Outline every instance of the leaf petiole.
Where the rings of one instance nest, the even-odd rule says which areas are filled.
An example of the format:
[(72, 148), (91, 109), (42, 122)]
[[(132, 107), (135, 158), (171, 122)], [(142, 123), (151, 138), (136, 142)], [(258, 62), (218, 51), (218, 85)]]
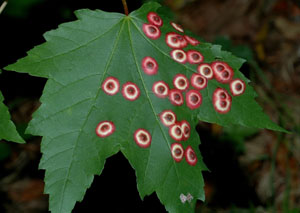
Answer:
[(127, 17), (128, 15), (129, 14), (126, 0), (122, 0), (123, 5), (124, 9), (124, 12)]

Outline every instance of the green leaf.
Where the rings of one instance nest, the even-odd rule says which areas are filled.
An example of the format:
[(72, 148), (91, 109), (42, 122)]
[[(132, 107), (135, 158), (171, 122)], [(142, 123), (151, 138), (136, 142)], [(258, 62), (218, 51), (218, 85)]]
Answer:
[[(31, 74), (30, 75), (48, 78), (41, 100), (42, 104), (29, 124), (28, 130), (30, 134), (43, 136), (42, 147), (43, 156), (39, 167), (46, 170), (45, 180), (46, 184), (45, 192), (50, 194), (50, 211), (55, 212), (71, 212), (76, 202), (83, 199), (86, 189), (90, 187), (94, 175), (101, 173), (106, 159), (120, 151), (124, 154), (136, 172), (138, 190), (142, 199), (154, 191), (169, 212), (193, 212), (197, 199), (204, 200), (202, 171), (206, 169), (198, 147), (200, 143), (199, 137), (195, 129), (198, 119), (223, 125), (236, 124), (278, 130), (282, 130), (265, 115), (254, 99), (256, 95), (253, 89), (247, 84), (244, 95), (232, 98), (232, 109), (226, 114), (217, 114), (212, 104), (212, 93), (218, 87), (229, 89), (228, 85), (219, 83), (215, 80), (210, 80), (206, 89), (202, 90), (203, 102), (200, 108), (192, 110), (185, 105), (176, 107), (167, 99), (158, 98), (152, 91), (153, 82), (164, 80), (171, 88), (174, 75), (181, 73), (189, 77), (196, 72), (196, 65), (176, 63), (170, 56), (171, 48), (166, 45), (165, 40), (166, 33), (174, 30), (170, 24), (170, 19), (160, 12), (160, 5), (156, 3), (149, 3), (127, 16), (116, 13), (109, 13), (101, 11), (81, 10), (74, 12), (79, 20), (63, 24), (56, 30), (48, 32), (44, 35), (46, 42), (28, 52), (28, 56), (9, 66), (5, 69)], [(162, 124), (159, 115), (163, 110), (172, 110), (177, 116), (177, 121), (187, 120), (192, 129), (188, 140), (180, 142), (185, 150), (190, 145), (195, 151), (198, 161), (193, 167), (184, 159), (178, 163), (173, 159), (170, 150), (175, 141), (169, 134), (169, 129)], [(218, 58), (227, 62), (234, 70), (234, 76), (249, 82), (238, 70), (244, 61), (222, 50), (217, 46), (202, 42), (199, 46), (185, 48), (199, 50), (204, 56), (205, 62), (210, 63)], [(106, 94), (100, 87), (108, 76), (116, 77), (120, 83), (120, 91), (126, 82), (134, 82), (140, 90), (140, 96), (136, 101), (127, 101), (120, 92), (111, 96)], [(142, 27), (147, 21), (147, 14), (151, 11), (156, 11), (164, 21), (159, 39), (155, 40), (150, 39), (144, 34)], [(134, 132), (140, 128), (147, 130), (152, 138), (151, 146), (143, 149), (135, 143)], [(140, 62), (147, 56), (157, 59), (159, 69), (156, 75), (145, 75)], [(95, 133), (95, 129), (101, 121), (112, 121), (115, 127), (113, 134), (100, 138)], [(185, 195), (191, 198), (183, 203), (179, 197)]]
[[(0, 124), (0, 140), (3, 139), (8, 140), (6, 141), (11, 141), (19, 143), (25, 143), (23, 139), (22, 139), (17, 131), (15, 126), (13, 122), (10, 119), (10, 115), (8, 109), (4, 104), (4, 102), (3, 104), (4, 98), (1, 92), (0, 93), (0, 119), (1, 117)], [(0, 72), (1, 74), (1, 69)]]

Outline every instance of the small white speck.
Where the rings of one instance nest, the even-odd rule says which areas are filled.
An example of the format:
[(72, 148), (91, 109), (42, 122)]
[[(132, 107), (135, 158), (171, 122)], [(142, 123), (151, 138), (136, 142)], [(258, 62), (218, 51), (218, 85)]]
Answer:
[(193, 197), (189, 192), (186, 197), (187, 201), (190, 203), (192, 201)]
[(185, 203), (187, 201), (187, 197), (183, 194), (181, 192), (180, 197), (180, 199), (182, 203)]

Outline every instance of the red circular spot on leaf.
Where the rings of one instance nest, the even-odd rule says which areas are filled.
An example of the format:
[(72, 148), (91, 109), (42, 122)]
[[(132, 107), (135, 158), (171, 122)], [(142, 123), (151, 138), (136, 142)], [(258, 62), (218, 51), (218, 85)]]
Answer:
[(151, 134), (146, 130), (141, 128), (137, 130), (136, 130), (134, 134), (134, 139), (137, 145), (142, 148), (146, 148), (150, 146), (151, 144), (152, 139)]
[(150, 24), (148, 24), (144, 23), (143, 26), (143, 30), (146, 36), (151, 39), (155, 39), (154, 40), (159, 38), (161, 34), (160, 30), (157, 26)]
[(177, 143), (173, 143), (171, 146), (171, 153), (173, 158), (176, 162), (180, 162), (183, 158), (184, 154), (184, 150), (181, 144)]
[(119, 89), (120, 85), (118, 79), (114, 77), (107, 77), (102, 84), (102, 90), (108, 95), (114, 95), (119, 92)]
[(198, 64), (202, 62), (203, 62), (204, 58), (203, 55), (199, 52), (195, 50), (188, 50), (187, 53), (187, 59), (190, 64)]
[(196, 90), (191, 90), (186, 93), (186, 102), (187, 106), (191, 109), (194, 109), (199, 108), (202, 102), (202, 97), (201, 93)]
[(187, 55), (186, 54), (183, 50), (179, 49), (173, 49), (170, 53), (171, 57), (176, 61), (180, 63), (186, 63), (187, 59)]
[(230, 90), (232, 95), (237, 96), (242, 95), (245, 91), (246, 85), (244, 81), (240, 79), (234, 79), (236, 80), (232, 80), (230, 83)]
[(131, 82), (128, 82), (124, 84), (122, 88), (122, 94), (124, 98), (130, 101), (133, 101), (137, 99), (140, 95), (140, 90), (137, 85)]
[(145, 57), (144, 57), (142, 61), (142, 68), (145, 73), (149, 75), (155, 75), (157, 73), (158, 69), (158, 65), (157, 61), (153, 58), (149, 56)]
[(186, 76), (182, 74), (177, 74), (173, 79), (173, 84), (176, 89), (183, 91), (187, 90), (189, 87), (189, 82)]
[(208, 79), (209, 80), (213, 78), (214, 76), (213, 70), (212, 69), (210, 65), (205, 63), (200, 64), (197, 68), (197, 72), (201, 75)]
[(152, 90), (155, 95), (160, 98), (164, 98), (168, 96), (169, 94), (169, 86), (163, 81), (158, 81), (154, 83), (152, 87)]
[(103, 121), (101, 122), (97, 125), (97, 126), (95, 130), (97, 135), (102, 138), (104, 137), (108, 137), (110, 135), (114, 133), (115, 129), (115, 124), (114, 126), (113, 122), (109, 121)]
[(194, 88), (199, 90), (203, 89), (207, 87), (207, 78), (206, 78), (203, 76), (199, 74), (193, 74), (191, 77), (191, 84)]
[(185, 151), (185, 158), (188, 164), (192, 165), (190, 166), (195, 166), (198, 160), (197, 159), (196, 153), (195, 152), (191, 146), (188, 146)]
[(148, 21), (149, 23), (154, 25), (158, 27), (161, 27), (163, 25), (163, 21), (159, 15), (157, 13), (153, 12), (149, 12), (147, 16)]

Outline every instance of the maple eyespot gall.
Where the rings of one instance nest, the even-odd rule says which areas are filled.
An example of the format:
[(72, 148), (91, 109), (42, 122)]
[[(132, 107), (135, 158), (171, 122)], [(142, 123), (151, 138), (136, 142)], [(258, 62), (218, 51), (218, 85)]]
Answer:
[(188, 50), (187, 53), (187, 59), (190, 64), (198, 64), (202, 62), (203, 62), (204, 58), (203, 55), (199, 52), (195, 50)]
[(147, 56), (143, 58), (142, 63), (142, 68), (145, 73), (149, 75), (155, 75), (157, 73), (158, 69), (158, 65), (157, 61), (153, 58), (149, 56)]
[(240, 79), (234, 79), (236, 80), (232, 80), (230, 83), (230, 89), (231, 93), (233, 96), (237, 96), (241, 95), (245, 92), (245, 88), (246, 86), (244, 81)]
[(195, 152), (191, 146), (188, 146), (185, 151), (185, 158), (188, 164), (192, 166), (195, 166), (198, 160)]
[(147, 130), (140, 128), (141, 129), (137, 129), (134, 133), (134, 139), (137, 145), (142, 148), (146, 148), (150, 146), (151, 144), (152, 139), (151, 135)]
[(227, 63), (219, 61), (217, 61), (212, 63), (211, 62), (211, 66), (214, 73), (215, 78), (218, 82), (223, 83), (229, 83), (232, 79), (234, 74), (233, 70)]
[(123, 84), (122, 90), (122, 94), (124, 98), (130, 101), (133, 101), (137, 99), (140, 95), (140, 90), (136, 84), (131, 82), (126, 82), (128, 83)]
[(184, 51), (180, 49), (173, 49), (170, 53), (171, 57), (176, 61), (180, 63), (184, 63), (182, 64), (186, 63), (187, 59), (187, 55), (186, 55), (185, 51)]
[(102, 138), (107, 137), (112, 134), (113, 134), (115, 130), (115, 126), (113, 122), (109, 121), (103, 121), (101, 122), (97, 125), (97, 126), (95, 130), (97, 135)]
[(180, 90), (176, 89), (171, 89), (169, 92), (169, 97), (170, 101), (173, 105), (178, 106), (182, 105), (184, 103), (184, 99), (182, 94)]
[(195, 46), (199, 44), (200, 44), (200, 42), (194, 38), (191, 37), (187, 35), (184, 35), (184, 37), (190, 45)]
[(177, 141), (181, 141), (183, 138), (183, 133), (181, 127), (182, 126), (178, 123), (174, 123), (176, 124), (171, 125), (169, 129), (169, 134), (173, 139)]
[(181, 74), (177, 74), (173, 79), (173, 84), (175, 88), (181, 91), (184, 91), (188, 89), (189, 87), (189, 83), (188, 79), (185, 75)]
[(216, 111), (221, 114), (224, 114), (230, 111), (231, 107), (232, 100), (230, 95), (228, 94), (227, 90), (226, 90), (222, 88), (216, 88), (213, 94), (213, 105)]
[(119, 92), (120, 84), (119, 85), (119, 80), (117, 78), (113, 77), (107, 77), (102, 84), (102, 90), (108, 95), (114, 95)]
[(153, 12), (149, 12), (147, 15), (147, 19), (149, 23), (154, 25), (158, 27), (161, 27), (163, 25), (163, 21), (159, 15), (157, 13)]
[(171, 110), (165, 110), (159, 114), (161, 122), (167, 127), (169, 127), (174, 124), (176, 123), (177, 119), (176, 114)]
[(180, 122), (181, 128), (183, 135), (183, 139), (184, 141), (189, 139), (191, 131), (191, 128), (189, 123), (185, 120), (184, 120)]
[(181, 25), (177, 24), (173, 22), (170, 22), (171, 26), (176, 30), (182, 33), (184, 33), (184, 30)]
[(151, 24), (144, 23), (142, 29), (143, 27), (143, 30), (146, 36), (149, 38), (154, 40), (159, 38), (161, 34), (161, 33), (160, 29), (156, 26)]
[(196, 90), (189, 90), (186, 94), (186, 102), (187, 106), (191, 109), (194, 109), (199, 108), (202, 102), (202, 97), (201, 93)]
[(171, 146), (171, 153), (173, 158), (176, 162), (180, 162), (183, 159), (184, 155), (184, 150), (181, 144), (177, 143), (173, 143)]
[(158, 81), (154, 83), (152, 87), (152, 90), (155, 95), (160, 98), (166, 98), (169, 94), (169, 86), (163, 81)]
[(203, 76), (199, 74), (197, 74), (196, 73), (192, 75), (191, 78), (191, 84), (194, 88), (199, 90), (203, 89), (207, 87), (207, 78), (206, 78)]
[(173, 32), (171, 32), (166, 34), (165, 41), (168, 46), (172, 48), (185, 48), (188, 44), (187, 40), (181, 35), (177, 33)]
[(205, 63), (200, 64), (197, 68), (197, 72), (209, 80), (213, 78), (214, 76), (214, 74), (212, 69), (210, 65)]

